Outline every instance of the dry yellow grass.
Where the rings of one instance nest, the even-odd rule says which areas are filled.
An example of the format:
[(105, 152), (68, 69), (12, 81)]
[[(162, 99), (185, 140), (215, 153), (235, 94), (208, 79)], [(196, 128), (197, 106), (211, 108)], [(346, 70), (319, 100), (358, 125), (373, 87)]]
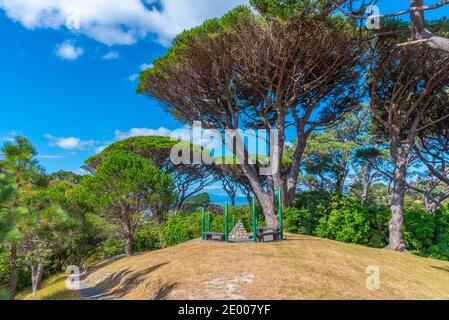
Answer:
[[(122, 259), (106, 265), (90, 274), (86, 280), (88, 284), (105, 290), (118, 299), (449, 299), (449, 263), (386, 250), (369, 248), (306, 236), (288, 235), (288, 240), (275, 243), (258, 243), (232, 244), (208, 242), (194, 240), (174, 247)], [(370, 290), (366, 288), (366, 268), (373, 265), (379, 266), (381, 274), (380, 290)]]
[(67, 289), (65, 282), (67, 278), (67, 274), (63, 274), (65, 273), (53, 276), (46, 280), (42, 283), (41, 288), (36, 295), (31, 294), (31, 288), (19, 294), (18, 299), (21, 300), (80, 300), (81, 298), (77, 291)]

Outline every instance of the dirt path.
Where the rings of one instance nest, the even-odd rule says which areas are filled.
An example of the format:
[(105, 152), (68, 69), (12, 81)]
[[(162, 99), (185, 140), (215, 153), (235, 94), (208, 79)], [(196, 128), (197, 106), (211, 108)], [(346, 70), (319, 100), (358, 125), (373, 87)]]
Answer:
[(80, 288), (79, 292), (83, 300), (114, 300), (114, 297), (110, 295), (106, 292), (98, 288), (88, 286), (88, 285), (83, 282), (82, 281), (80, 285), (81, 289)]

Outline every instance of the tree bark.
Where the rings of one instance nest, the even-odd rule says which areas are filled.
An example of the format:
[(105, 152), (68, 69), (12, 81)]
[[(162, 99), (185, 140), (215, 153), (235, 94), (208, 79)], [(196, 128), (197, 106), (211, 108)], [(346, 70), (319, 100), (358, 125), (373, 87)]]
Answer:
[(364, 175), (363, 182), (363, 189), (362, 193), (361, 202), (363, 205), (367, 205), (368, 203), (368, 199), (371, 182), (371, 173), (369, 167), (367, 167)]
[(402, 231), (404, 218), (403, 215), (406, 183), (407, 161), (405, 154), (403, 153), (393, 156), (395, 166), (394, 175), (394, 183), (392, 193), (391, 209), (392, 217), (389, 226), (389, 244), (388, 248), (398, 251), (405, 251), (405, 246), (402, 239)]
[(14, 245), (12, 245), (10, 251), (10, 264), (9, 262), (10, 269), (10, 273), (9, 290), (12, 297), (13, 298), (14, 298), (16, 293), (17, 287), (18, 278), (18, 274), (17, 257), (18, 259), (17, 252), (17, 247)]
[(425, 192), (424, 195), (424, 204), (426, 213), (433, 213), (435, 212), (437, 208), (437, 204), (432, 201), (431, 198), (430, 194), (427, 192)]
[(346, 180), (347, 176), (346, 165), (347, 167), (346, 160), (342, 165), (342, 169), (338, 172), (337, 177), (336, 186), (335, 190), (337, 194), (342, 195), (344, 191), (344, 187)]
[(301, 126), (298, 131), (302, 130), (302, 134), (298, 134), (298, 144), (294, 153), (292, 166), (286, 182), (285, 203), (284, 205), (287, 207), (292, 206), (294, 202), (298, 180), (301, 161), (306, 145), (306, 141), (308, 137), (308, 134), (304, 134), (304, 131)]
[(34, 262), (31, 266), (32, 276), (32, 292), (35, 296), (37, 292), (40, 288), (40, 286), (44, 269), (44, 259), (41, 257), (36, 265)]
[[(410, 25), (410, 29), (412, 36), (413, 40), (428, 40), (425, 44), (432, 48), (444, 51), (449, 52), (449, 39), (447, 38), (436, 36), (428, 30), (425, 26), (425, 15), (423, 10), (419, 11), (412, 11), (410, 14), (410, 18), (411, 22)], [(410, 7), (419, 7), (423, 6), (424, 2), (423, 0), (410, 0)]]
[(274, 203), (274, 199), (270, 192), (265, 192), (260, 182), (256, 172), (254, 168), (248, 165), (242, 165), (242, 169), (250, 184), (254, 194), (260, 202), (264, 214), (267, 227), (274, 228), (278, 228), (279, 226), (276, 216), (275, 206)]
[(127, 256), (132, 256), (133, 254), (133, 245), (132, 236), (131, 234), (127, 234), (125, 240), (125, 252)]

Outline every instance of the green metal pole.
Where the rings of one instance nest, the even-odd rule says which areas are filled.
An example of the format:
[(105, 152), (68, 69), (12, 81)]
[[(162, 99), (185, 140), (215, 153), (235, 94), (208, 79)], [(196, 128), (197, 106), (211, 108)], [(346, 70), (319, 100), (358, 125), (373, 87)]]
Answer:
[(257, 227), (256, 212), (256, 208), (255, 197), (253, 194), (252, 199), (252, 213), (253, 231), (253, 241), (256, 242), (257, 242)]
[(225, 203), (225, 224), (224, 228), (225, 236), (225, 241), (228, 242), (228, 203)]
[(205, 240), (205, 210), (206, 209), (202, 208), (202, 240)]
[(208, 214), (208, 232), (211, 232), (211, 216), (209, 211)]
[(232, 218), (232, 229), (236, 228), (235, 227), (235, 216), (233, 213)]
[(279, 218), (280, 230), (281, 238), (283, 241), (284, 236), (283, 235), (283, 217), (282, 200), (282, 190), (280, 186), (279, 187), (278, 197), (279, 203)]

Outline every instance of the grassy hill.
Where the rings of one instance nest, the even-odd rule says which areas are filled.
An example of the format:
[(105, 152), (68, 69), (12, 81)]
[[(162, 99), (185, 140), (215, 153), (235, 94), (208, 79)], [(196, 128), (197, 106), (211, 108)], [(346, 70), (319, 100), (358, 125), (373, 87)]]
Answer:
[[(449, 263), (381, 249), (374, 249), (306, 236), (288, 235), (288, 240), (276, 243), (242, 244), (231, 244), (207, 242), (195, 240), (173, 247), (118, 260), (105, 265), (89, 274), (85, 281), (90, 285), (106, 291), (117, 299), (449, 299)], [(379, 266), (381, 273), (380, 290), (370, 290), (366, 288), (366, 268), (372, 265)]]

